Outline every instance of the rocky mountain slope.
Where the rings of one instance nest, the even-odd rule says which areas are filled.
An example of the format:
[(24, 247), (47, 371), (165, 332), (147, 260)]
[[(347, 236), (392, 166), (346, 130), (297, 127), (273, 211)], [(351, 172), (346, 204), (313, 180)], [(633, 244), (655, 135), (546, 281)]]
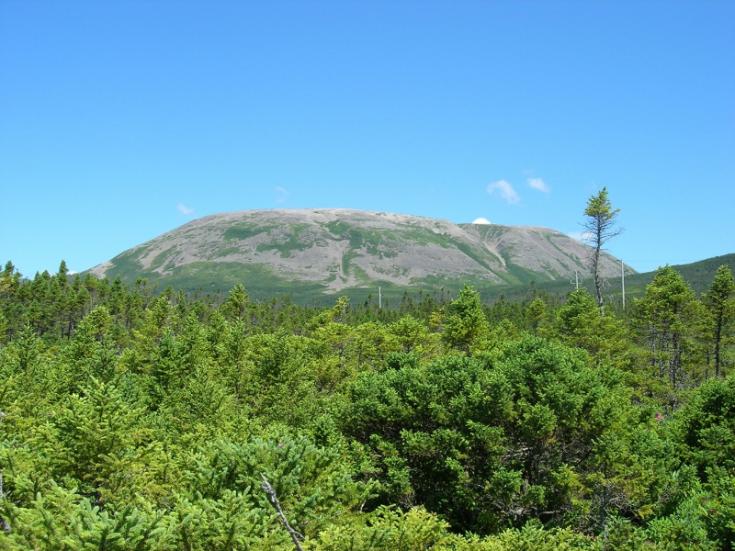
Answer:
[[(120, 277), (128, 282), (143, 276), (161, 285), (187, 289), (222, 290), (239, 281), (261, 293), (298, 292), (332, 293), (357, 288), (373, 287), (378, 284), (391, 287), (453, 288), (464, 282), (501, 285), (569, 279), (576, 271), (585, 276), (589, 271), (590, 249), (565, 234), (545, 228), (494, 225), (456, 224), (447, 221), (415, 216), (343, 209), (249, 210), (219, 214), (198, 219), (124, 252), (91, 270), (97, 276)], [(605, 254), (601, 268), (607, 277), (619, 274), (619, 262)]]

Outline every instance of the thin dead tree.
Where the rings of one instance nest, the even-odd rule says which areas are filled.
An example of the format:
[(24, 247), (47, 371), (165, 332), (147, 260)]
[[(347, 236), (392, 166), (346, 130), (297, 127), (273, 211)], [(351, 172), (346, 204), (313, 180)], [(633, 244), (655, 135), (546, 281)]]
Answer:
[[(1, 530), (7, 533), (11, 533), (11, 527), (9, 521), (4, 518), (5, 517), (0, 516), (0, 530)], [(0, 471), (0, 504), (5, 500), (3, 472)], [(0, 422), (7, 416), (4, 412), (0, 410)]]
[[(10, 524), (4, 517), (0, 517), (0, 529), (6, 533), (10, 533), (11, 529)], [(3, 474), (4, 473), (0, 472), (0, 503), (5, 499), (3, 483)]]
[(262, 482), (261, 487), (266, 494), (270, 503), (276, 511), (280, 521), (289, 534), (297, 551), (302, 551), (301, 542), (303, 540), (303, 536), (290, 525), (287, 518), (282, 509), (276, 493), (274, 489), (267, 479), (265, 475), (261, 473)]

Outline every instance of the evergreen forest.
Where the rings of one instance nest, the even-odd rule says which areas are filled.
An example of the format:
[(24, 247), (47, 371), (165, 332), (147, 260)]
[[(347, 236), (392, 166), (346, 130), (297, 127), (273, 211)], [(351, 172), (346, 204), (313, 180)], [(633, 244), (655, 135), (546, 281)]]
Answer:
[(0, 550), (405, 550), (732, 550), (735, 537), (735, 286), (730, 268), (722, 266), (700, 294), (673, 267), (660, 268), (641, 295), (625, 309), (581, 289), (560, 298), (537, 292), (518, 300), (485, 303), (471, 286), (445, 298), (407, 296), (393, 308), (379, 308), (377, 302), (353, 303), (343, 297), (327, 308), (301, 306), (284, 299), (256, 301), (238, 284), (226, 296), (193, 296), (170, 290), (156, 293), (143, 279), (128, 287), (120, 281), (69, 274), (63, 262), (57, 273), (24, 278), (9, 261), (0, 273)]

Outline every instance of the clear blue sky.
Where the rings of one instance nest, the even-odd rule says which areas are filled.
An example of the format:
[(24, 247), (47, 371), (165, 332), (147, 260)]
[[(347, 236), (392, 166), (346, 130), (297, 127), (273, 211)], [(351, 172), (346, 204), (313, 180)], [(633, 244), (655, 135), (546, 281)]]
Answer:
[[(242, 2), (200, 1), (45, 2), (0, 0), (0, 260), (11, 259), (27, 276), (44, 269), (54, 270), (64, 257), (72, 270), (82, 270), (198, 216), (224, 211), (282, 207), (346, 207), (417, 214), (464, 222), (483, 216), (497, 223), (549, 226), (569, 233), (578, 231), (587, 196), (607, 185), (625, 231), (609, 248), (639, 271), (667, 263), (682, 263), (735, 251), (735, 2), (588, 2), (403, 2)], [(517, 195), (502, 193), (503, 180)]]

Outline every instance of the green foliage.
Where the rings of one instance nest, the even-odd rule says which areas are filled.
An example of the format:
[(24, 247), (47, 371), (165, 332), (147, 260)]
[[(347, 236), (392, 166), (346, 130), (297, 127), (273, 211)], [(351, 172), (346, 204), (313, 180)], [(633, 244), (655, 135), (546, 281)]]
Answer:
[(249, 300), (249, 296), (243, 285), (238, 283), (230, 291), (227, 298), (221, 307), (221, 310), (226, 317), (231, 320), (242, 320), (246, 317)]
[(545, 302), (541, 298), (537, 297), (531, 301), (526, 308), (525, 315), (527, 324), (534, 333), (537, 333), (546, 320), (547, 312), (547, 307)]
[(623, 321), (615, 317), (609, 312), (600, 312), (594, 299), (586, 290), (582, 289), (569, 294), (567, 302), (556, 311), (556, 323), (552, 329), (548, 329), (545, 333), (556, 337), (567, 344), (587, 350), (597, 362), (613, 362), (622, 368), (629, 362), (630, 339), (629, 332)]
[(269, 232), (275, 228), (274, 226), (253, 224), (245, 222), (240, 222), (231, 225), (225, 230), (223, 236), (225, 240), (245, 240), (260, 234)]
[(306, 227), (306, 224), (294, 224), (289, 228), (289, 232), (282, 238), (276, 241), (261, 243), (256, 246), (256, 251), (264, 251), (273, 250), (279, 252), (282, 257), (290, 257), (294, 251), (302, 251), (310, 247), (312, 243), (306, 240), (302, 239), (301, 235)]
[(615, 217), (619, 213), (619, 209), (613, 209), (609, 199), (608, 189), (604, 187), (597, 193), (589, 198), (584, 212), (585, 216), (602, 220), (608, 220)]
[(701, 351), (695, 338), (702, 329), (701, 323), (704, 318), (704, 310), (691, 289), (679, 273), (669, 266), (659, 270), (651, 283), (647, 286), (645, 296), (635, 304), (638, 331), (646, 344), (650, 363), (659, 377), (667, 379), (671, 389), (676, 390), (682, 388), (698, 375), (694, 366), (700, 358)]
[(602, 279), (600, 267), (600, 261), (602, 249), (606, 242), (620, 232), (614, 228), (616, 219), (619, 213), (619, 209), (614, 209), (611, 204), (607, 189), (603, 187), (599, 192), (589, 198), (584, 213), (587, 218), (584, 226), (587, 232), (589, 244), (594, 248), (592, 259), (592, 271), (595, 288), (597, 303), (602, 312), (603, 307), (602, 284)]
[[(223, 300), (166, 291), (156, 296), (144, 280), (128, 287), (121, 281), (69, 275), (63, 262), (57, 274), (44, 273), (25, 281), (9, 262), (0, 274), (0, 549), (292, 549), (294, 545), (261, 487), (263, 475), (272, 483), (285, 515), (309, 550), (375, 549), (522, 550), (591, 549), (730, 549), (735, 536), (735, 383), (732, 375), (710, 379), (716, 315), (720, 307), (726, 322), (730, 280), (723, 269), (701, 303), (673, 269), (661, 270), (630, 318), (599, 310), (587, 291), (572, 292), (563, 304), (543, 294), (486, 305), (477, 291), (467, 286), (456, 296), (403, 296), (394, 310), (340, 296), (327, 308), (305, 308), (284, 300), (258, 301), (239, 279)], [(733, 349), (725, 321), (720, 344), (723, 376)], [(668, 379), (671, 368), (677, 368), (676, 385)]]
[(731, 269), (726, 265), (722, 265), (717, 269), (712, 285), (704, 297), (704, 303), (710, 315), (711, 323), (709, 330), (712, 350), (714, 355), (715, 371), (715, 376), (719, 378), (723, 366), (727, 363), (723, 355), (723, 345), (730, 343), (735, 335), (735, 281)]
[(723, 469), (730, 475), (735, 476), (735, 376), (731, 376), (724, 380), (711, 380), (701, 386), (679, 414), (678, 423), (679, 438), (682, 446), (682, 455), (687, 464), (693, 465), (699, 470), (700, 476), (706, 480), (707, 474), (714, 469)]
[[(625, 455), (626, 435), (616, 433), (629, 418), (624, 389), (586, 366), (584, 356), (563, 347), (528, 338), (505, 347), (498, 361), (450, 357), (426, 365), (364, 374), (351, 386), (347, 410), (342, 418), (345, 433), (373, 448), (383, 485), (383, 502), (420, 503), (450, 519), (454, 527), (486, 533), (542, 515), (548, 521), (582, 514), (595, 504), (578, 502), (580, 495), (596, 493), (598, 484), (617, 484), (614, 480), (624, 462), (636, 460)], [(627, 507), (636, 496), (630, 495), (618, 506)]]
[(486, 336), (488, 329), (488, 324), (483, 309), (479, 293), (470, 287), (466, 286), (460, 291), (458, 298), (450, 303), (446, 309), (446, 314), (443, 321), (444, 329), (443, 337), (449, 345), (463, 351), (468, 352), (473, 344)]

